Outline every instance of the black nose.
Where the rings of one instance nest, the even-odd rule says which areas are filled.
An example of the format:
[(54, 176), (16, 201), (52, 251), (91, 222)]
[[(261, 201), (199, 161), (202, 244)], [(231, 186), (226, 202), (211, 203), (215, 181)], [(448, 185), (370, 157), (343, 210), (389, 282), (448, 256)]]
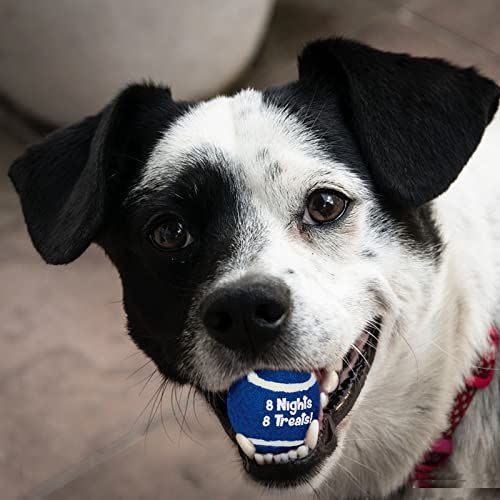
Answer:
[(286, 284), (280, 280), (259, 275), (253, 275), (242, 279), (218, 289), (206, 298), (201, 307), (202, 320), (207, 329), (210, 336), (230, 349), (256, 353), (260, 351), (280, 334), (291, 307), (290, 292)]

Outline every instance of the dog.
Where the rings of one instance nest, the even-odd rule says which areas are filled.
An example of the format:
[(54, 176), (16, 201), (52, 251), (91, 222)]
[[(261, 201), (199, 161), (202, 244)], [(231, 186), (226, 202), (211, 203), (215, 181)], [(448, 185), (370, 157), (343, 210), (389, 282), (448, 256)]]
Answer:
[[(384, 52), (350, 40), (335, 37), (307, 44), (298, 58), (298, 80), (261, 91), (251, 89), (201, 102), (175, 102), (168, 88), (149, 83), (128, 85), (102, 112), (54, 132), (30, 148), (12, 164), (9, 174), (19, 194), (29, 234), (37, 251), (48, 264), (67, 264), (79, 257), (92, 242), (100, 246), (118, 269), (123, 287), (123, 301), (131, 340), (152, 359), (163, 376), (174, 383), (193, 385), (214, 411), (239, 452), (245, 474), (260, 483), (280, 489), (299, 489), (306, 484), (340, 498), (405, 496), (414, 485), (415, 471), (450, 425), (450, 412), (484, 353), (492, 349), (489, 334), (500, 321), (500, 148), (499, 86), (472, 68), (460, 68), (442, 60)], [(316, 373), (321, 386), (323, 407), (316, 445), (303, 457), (260, 457), (238, 446), (226, 410), (227, 388), (254, 369), (286, 370)], [(500, 486), (500, 381), (496, 374), (489, 385), (477, 393), (453, 435), (454, 452), (432, 473), (432, 485), (451, 484), (467, 488)]]

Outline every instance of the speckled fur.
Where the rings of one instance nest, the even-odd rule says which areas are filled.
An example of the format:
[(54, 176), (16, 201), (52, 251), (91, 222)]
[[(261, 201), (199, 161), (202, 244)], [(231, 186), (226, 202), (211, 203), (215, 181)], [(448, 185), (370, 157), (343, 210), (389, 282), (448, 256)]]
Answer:
[[(246, 273), (261, 271), (284, 279), (291, 288), (296, 308), (283, 356), (270, 357), (260, 364), (270, 368), (308, 369), (329, 364), (346, 352), (367, 321), (380, 314), (384, 320), (377, 356), (363, 390), (339, 436), (339, 446), (311, 484), (325, 492), (342, 491), (342, 498), (385, 496), (401, 487), (433, 440), (447, 427), (447, 416), (458, 389), (486, 344), (488, 328), (497, 318), (494, 313), (500, 302), (500, 238), (499, 194), (500, 122), (498, 116), (489, 126), (482, 143), (459, 178), (446, 193), (428, 205), (444, 244), (439, 265), (429, 256), (415, 251), (400, 241), (396, 228), (380, 233), (385, 218), (367, 184), (342, 164), (334, 163), (322, 153), (317, 140), (292, 117), (263, 104), (258, 92), (247, 91), (232, 98), (220, 98), (194, 109), (167, 133), (156, 149), (137, 191), (163, 184), (177, 175), (173, 165), (193, 144), (208, 143), (215, 150), (223, 151), (239, 171), (240, 189), (246, 191), (252, 210), (241, 220), (239, 246), (210, 283), (204, 284), (193, 303), (183, 341), (191, 347), (182, 364), (197, 385), (209, 390), (224, 390), (250, 367), (205, 335), (198, 314), (198, 304), (209, 291)], [(472, 487), (484, 473), (493, 481), (498, 452), (479, 431), (478, 427), (494, 440), (498, 435), (498, 416), (491, 396), (479, 395), (457, 435), (457, 447), (449, 471)], [(316, 183), (333, 184), (360, 200), (347, 225), (339, 227), (331, 236), (318, 234), (307, 242), (288, 228), (291, 207), (305, 185)], [(249, 243), (257, 237), (263, 241), (259, 249)], [(258, 219), (261, 229), (257, 235), (252, 229)], [(273, 168), (272, 181), (264, 174)], [(291, 267), (299, 272), (288, 273)]]

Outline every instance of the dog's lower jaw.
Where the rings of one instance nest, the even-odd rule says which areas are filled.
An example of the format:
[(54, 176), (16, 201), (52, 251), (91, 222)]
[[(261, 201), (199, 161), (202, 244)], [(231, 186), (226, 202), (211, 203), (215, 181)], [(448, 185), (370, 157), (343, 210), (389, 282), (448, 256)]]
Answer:
[[(244, 468), (254, 480), (268, 487), (291, 488), (305, 484), (320, 472), (322, 465), (335, 450), (337, 442), (336, 427), (341, 424), (361, 394), (375, 357), (382, 323), (382, 318), (376, 318), (368, 323), (348, 353), (330, 369), (323, 368), (314, 370), (321, 392), (321, 408), (318, 419), (312, 422), (303, 444), (282, 459), (280, 454), (259, 455), (255, 453), (255, 449), (247, 438), (240, 434), (236, 435), (229, 421), (226, 402), (226, 393), (205, 393), (206, 398), (218, 417), (225, 431), (233, 441), (237, 442)], [(313, 424), (317, 425), (313, 433)]]

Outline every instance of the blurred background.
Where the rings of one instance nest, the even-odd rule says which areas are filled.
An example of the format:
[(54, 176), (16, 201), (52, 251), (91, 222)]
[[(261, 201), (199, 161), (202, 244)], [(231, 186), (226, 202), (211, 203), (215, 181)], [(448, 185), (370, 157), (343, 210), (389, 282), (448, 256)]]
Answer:
[(500, 0), (142, 0), (50, 0), (0, 0), (0, 343), (0, 499), (22, 498), (77, 499), (260, 498), (263, 492), (244, 481), (235, 452), (216, 421), (188, 388), (160, 390), (160, 380), (151, 363), (138, 352), (126, 335), (117, 274), (99, 249), (93, 247), (71, 267), (50, 267), (43, 264), (29, 242), (16, 196), (6, 176), (9, 164), (28, 145), (55, 127), (99, 110), (125, 83), (149, 78), (170, 84), (175, 98), (196, 99), (234, 91), (243, 87), (263, 88), (296, 78), (296, 54), (309, 39), (343, 34), (383, 49), (444, 57), (460, 65), (474, 65), (490, 77), (500, 81)]

